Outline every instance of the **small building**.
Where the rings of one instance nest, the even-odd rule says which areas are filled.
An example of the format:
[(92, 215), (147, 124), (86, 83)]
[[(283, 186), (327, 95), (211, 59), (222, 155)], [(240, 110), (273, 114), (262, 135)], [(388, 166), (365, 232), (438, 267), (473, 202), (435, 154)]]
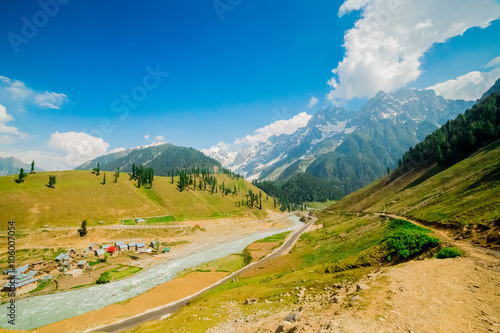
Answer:
[(89, 268), (89, 263), (87, 261), (83, 260), (82, 260), (78, 262), (77, 266), (80, 268), (85, 269)]
[(24, 274), (26, 274), (30, 269), (28, 264), (24, 264), (26, 265), (20, 266), (16, 269), (17, 275)]
[(104, 246), (103, 244), (101, 248), (104, 250), (106, 250), (111, 246), (109, 244), (105, 244)]
[(152, 248), (148, 248), (144, 247), (139, 249), (139, 253), (150, 253), (152, 252)]
[(95, 255), (98, 256), (100, 256), (105, 254), (105, 250), (103, 249), (98, 249), (95, 251)]
[(131, 250), (135, 249), (136, 245), (136, 243), (134, 242), (129, 243), (127, 245), (129, 250)]
[(162, 251), (162, 253), (165, 253), (170, 252), (170, 249), (168, 248), (164, 248)]
[(57, 274), (58, 270), (58, 269), (57, 265), (52, 264), (48, 264), (43, 270), (43, 274), (44, 273), (48, 274), (53, 275)]
[(158, 241), (151, 241), (150, 245), (152, 248), (156, 248), (158, 242), (158, 246), (160, 246), (160, 242)]
[(141, 218), (136, 218), (135, 221), (137, 223), (143, 223), (147, 222), (145, 219)]
[(91, 243), (89, 246), (89, 250), (94, 251), (98, 249), (99, 248), (98, 245), (94, 244), (96, 243)]
[(115, 245), (117, 248), (122, 245), (124, 245), (124, 242), (122, 241), (118, 241), (120, 242), (116, 242)]
[(66, 255), (66, 253), (60, 253), (55, 259), (56, 262), (59, 262), (63, 260), (63, 259)]
[(44, 261), (40, 261), (38, 262), (37, 262), (29, 264), (29, 268), (32, 270), (34, 270), (39, 271), (44, 269), (47, 265), (48, 264)]
[(144, 242), (141, 242), (136, 244), (136, 249), (138, 250), (142, 248), (145, 248), (146, 246)]
[(128, 245), (122, 244), (124, 245), (119, 245), (118, 248), (120, 251), (124, 251), (128, 250)]
[(17, 275), (15, 279), (13, 279), (3, 286), (2, 291), (10, 292), (11, 291), (15, 291), (17, 295), (25, 293), (35, 289), (38, 285), (38, 281), (32, 277), (38, 272), (34, 271), (30, 271), (34, 273), (28, 274), (23, 274)]
[(111, 246), (107, 248), (106, 252), (111, 253), (115, 253), (117, 250), (118, 249), (113, 246)]
[(70, 249), (67, 253), (68, 255), (72, 256), (76, 255), (76, 251), (74, 249)]

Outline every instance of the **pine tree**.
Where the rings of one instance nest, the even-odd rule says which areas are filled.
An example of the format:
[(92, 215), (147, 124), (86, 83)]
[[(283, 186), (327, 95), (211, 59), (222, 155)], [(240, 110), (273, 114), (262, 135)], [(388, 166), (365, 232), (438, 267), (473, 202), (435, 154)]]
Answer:
[(34, 172), (34, 168), (35, 164), (34, 159), (31, 164), (31, 173), (33, 173)]
[(106, 183), (106, 173), (103, 173), (103, 178), (102, 185), (105, 185)]
[(48, 186), (52, 188), (55, 188), (56, 180), (56, 176), (54, 175), (50, 175), (49, 177)]
[(18, 182), (20, 183), (24, 182), (25, 177), (26, 179), (26, 173), (25, 175), (24, 170), (25, 169), (21, 168), (19, 173)]

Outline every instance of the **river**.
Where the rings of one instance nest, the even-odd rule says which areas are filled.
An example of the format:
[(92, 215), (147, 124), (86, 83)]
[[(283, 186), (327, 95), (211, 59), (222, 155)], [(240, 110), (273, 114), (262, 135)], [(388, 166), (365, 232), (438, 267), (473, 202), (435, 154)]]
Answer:
[(304, 224), (296, 216), (287, 217), (294, 223), (292, 227), (276, 230), (255, 233), (233, 241), (209, 246), (185, 257), (170, 260), (152, 267), (132, 277), (107, 284), (94, 286), (77, 290), (32, 297), (20, 300), (15, 303), (16, 312), (15, 327), (7, 322), (11, 319), (7, 316), (8, 311), (7, 307), (8, 303), (0, 306), (0, 327), (9, 329), (28, 330), (43, 326), (68, 318), (99, 309), (118, 302), (122, 302), (139, 295), (159, 285), (175, 278), (182, 270), (190, 268), (240, 252), (252, 242), (272, 235), (296, 229)]

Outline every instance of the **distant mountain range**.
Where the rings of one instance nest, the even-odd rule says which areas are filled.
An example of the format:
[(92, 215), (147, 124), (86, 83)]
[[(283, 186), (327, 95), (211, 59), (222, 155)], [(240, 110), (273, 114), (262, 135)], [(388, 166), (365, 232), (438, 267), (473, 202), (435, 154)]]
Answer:
[(382, 91), (370, 100), (358, 111), (349, 111), (342, 108), (331, 107), (320, 110), (312, 116), (307, 125), (288, 135), (272, 136), (265, 142), (243, 148), (235, 152), (228, 153), (220, 151), (209, 155), (221, 162), (224, 166), (250, 179), (287, 181), (290, 177), (303, 172), (327, 181), (344, 195), (362, 187), (386, 173), (387, 167), (395, 167), (399, 158), (408, 148), (422, 140), (448, 120), (453, 118), (474, 104), (474, 101), (448, 100), (435, 94), (433, 90), (406, 89), (387, 93)]
[(150, 145), (135, 147), (118, 152), (101, 156), (85, 163), (74, 169), (79, 170), (91, 170), (96, 167), (98, 163), (101, 170), (106, 171), (116, 171), (119, 167), (122, 172), (131, 172), (133, 164), (138, 165), (142, 165), (153, 168), (156, 175), (163, 176), (167, 176), (170, 171), (174, 171), (178, 169), (196, 167), (204, 168), (223, 167), (219, 162), (205, 155), (201, 152), (193, 148), (180, 147), (169, 143), (160, 142), (156, 142)]
[[(18, 174), (21, 168), (23, 168), (25, 172), (29, 172), (31, 170), (31, 166), (28, 164), (23, 162), (12, 156), (5, 155), (0, 153), (0, 176)], [(43, 170), (35, 165), (35, 171), (43, 171)]]

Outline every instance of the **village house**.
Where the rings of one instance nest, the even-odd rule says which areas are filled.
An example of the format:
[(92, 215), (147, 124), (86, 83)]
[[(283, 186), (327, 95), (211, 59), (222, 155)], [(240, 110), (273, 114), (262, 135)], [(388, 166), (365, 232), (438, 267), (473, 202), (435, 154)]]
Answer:
[(136, 249), (139, 250), (146, 247), (145, 243), (143, 242), (138, 243), (136, 245)]
[(78, 262), (77, 266), (82, 269), (88, 269), (90, 267), (88, 262), (84, 260), (82, 260)]
[(127, 245), (129, 250), (131, 250), (135, 249), (136, 243), (134, 242), (129, 243)]
[(17, 295), (25, 293), (35, 289), (38, 285), (38, 281), (33, 277), (39, 272), (35, 271), (29, 271), (28, 274), (22, 274), (16, 275), (16, 278), (4, 285), (2, 291), (10, 292), (11, 291), (15, 291)]
[(124, 242), (122, 241), (117, 242), (115, 243), (115, 247), (119, 248), (119, 247), (124, 245)]
[(101, 256), (105, 254), (105, 250), (103, 249), (98, 249), (95, 251), (95, 255), (97, 256)]
[(56, 262), (61, 262), (66, 255), (65, 253), (60, 253), (55, 259)]
[(29, 264), (29, 268), (32, 270), (34, 270), (39, 271), (44, 269), (47, 265), (48, 264), (44, 261), (40, 261), (38, 262), (37, 262)]
[(158, 246), (160, 246), (160, 242), (158, 241), (151, 241), (150, 245), (152, 248), (156, 248), (158, 242)]
[(149, 248), (143, 247), (139, 249), (139, 253), (150, 253), (152, 252), (152, 248)]
[(122, 244), (123, 245), (119, 245), (118, 248), (120, 251), (124, 251), (128, 250), (128, 245)]
[(96, 243), (91, 243), (89, 246), (89, 250), (94, 251), (98, 249), (99, 248), (98, 245), (94, 244)]
[(106, 252), (111, 253), (109, 254), (113, 255), (119, 251), (116, 250), (118, 249), (112, 246), (108, 247), (110, 248), (107, 248)]
[(104, 246), (103, 244), (101, 248), (106, 251), (110, 246), (109, 244), (105, 244)]

